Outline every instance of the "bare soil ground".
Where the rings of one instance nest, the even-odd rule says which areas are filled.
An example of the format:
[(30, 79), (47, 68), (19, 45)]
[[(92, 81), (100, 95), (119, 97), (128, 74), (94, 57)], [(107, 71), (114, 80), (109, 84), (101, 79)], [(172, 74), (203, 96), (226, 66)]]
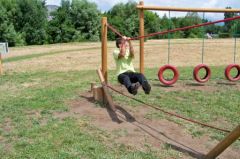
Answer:
[[(77, 117), (82, 116), (87, 116), (91, 118), (91, 123), (95, 126), (113, 135), (112, 139), (113, 143), (121, 144), (125, 144), (131, 148), (141, 150), (146, 150), (148, 145), (154, 149), (159, 151), (165, 145), (172, 146), (170, 147), (174, 149), (183, 153), (183, 158), (201, 158), (205, 154), (219, 142), (212, 139), (206, 135), (199, 137), (194, 137), (187, 133), (183, 127), (173, 122), (164, 119), (164, 120), (147, 119), (144, 116), (154, 110), (143, 106), (135, 107), (135, 108), (124, 105), (117, 105), (117, 111), (115, 112), (105, 109), (107, 108), (96, 107), (90, 93), (86, 93), (81, 95), (82, 98), (71, 102), (70, 105), (70, 111), (62, 113), (54, 113), (55, 117), (60, 118), (64, 118), (69, 116), (73, 116)], [(237, 159), (240, 152), (232, 147), (230, 147), (219, 156), (219, 159), (227, 159), (225, 158)]]
[[(10, 53), (2, 58), (9, 58), (19, 56), (23, 56), (31, 54), (43, 54), (43, 56), (34, 58), (16, 61), (5, 63), (4, 69), (9, 71), (13, 71), (42, 70), (62, 71), (81, 70), (86, 70), (96, 69), (96, 67), (101, 65), (101, 54), (100, 43), (73, 43), (69, 44), (61, 44), (42, 46), (37, 46), (14, 48), (10, 48)], [(201, 39), (180, 39), (178, 40), (172, 40), (171, 44), (170, 63), (179, 66), (194, 66), (201, 63), (202, 41)], [(232, 39), (213, 39), (209, 40), (205, 40), (204, 63), (216, 66), (221, 65), (225, 65), (229, 64), (233, 62), (234, 40)], [(149, 68), (156, 68), (161, 66), (167, 63), (168, 51), (167, 40), (148, 40), (145, 44), (145, 66)], [(111, 53), (112, 53), (115, 48), (115, 42), (108, 42), (108, 53), (109, 69), (115, 69), (115, 64)], [(139, 42), (135, 40), (133, 44), (136, 52), (136, 57), (134, 63), (137, 68), (139, 65)], [(240, 54), (238, 50), (235, 62), (240, 63)], [(239, 39), (237, 44), (237, 49), (240, 50)], [(47, 54), (52, 52), (56, 52), (56, 54), (52, 55)]]

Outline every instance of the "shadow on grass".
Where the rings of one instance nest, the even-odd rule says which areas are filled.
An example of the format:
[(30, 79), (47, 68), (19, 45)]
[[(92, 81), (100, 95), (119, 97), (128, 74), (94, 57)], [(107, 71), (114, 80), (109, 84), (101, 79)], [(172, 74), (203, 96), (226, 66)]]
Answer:
[[(171, 148), (181, 152), (183, 153), (187, 153), (191, 156), (195, 158), (201, 159), (204, 158), (204, 154), (198, 152), (190, 147), (187, 146), (166, 135), (166, 134), (148, 124), (144, 123), (143, 121), (139, 121), (125, 109), (121, 106), (120, 105), (116, 105), (116, 111), (112, 111), (107, 105), (106, 108), (106, 109), (112, 121), (120, 124), (121, 123), (126, 122), (130, 123), (134, 126), (138, 128), (153, 138), (157, 141), (167, 143)], [(81, 95), (81, 97), (92, 103), (95, 103), (94, 98)]]
[(151, 84), (154, 86), (159, 87), (170, 88), (175, 87), (173, 85), (167, 86), (169, 85), (157, 84)]
[(237, 85), (237, 83), (227, 82), (217, 82), (218, 85), (222, 85), (233, 86)]
[(187, 83), (184, 85), (191, 86), (196, 86), (201, 87), (206, 85), (202, 83)]
[[(131, 115), (127, 112), (127, 114), (131, 116), (131, 117), (135, 120), (130, 122), (133, 125), (137, 127), (150, 136), (157, 140), (157, 141), (166, 143), (174, 149), (183, 153), (187, 153), (191, 156), (195, 158), (201, 159), (204, 158), (204, 154), (201, 153), (179, 142), (174, 139), (171, 138), (164, 133), (153, 127), (149, 125), (137, 120)], [(120, 114), (116, 113), (118, 116), (118, 117), (127, 122), (129, 122), (128, 120), (125, 120), (124, 115), (126, 118), (126, 110), (119, 106), (116, 107), (118, 107), (117, 110), (120, 108), (124, 110), (124, 112), (122, 115), (121, 113), (123, 112), (119, 112)], [(158, 136), (155, 134), (159, 134), (165, 138), (166, 139), (162, 139)]]

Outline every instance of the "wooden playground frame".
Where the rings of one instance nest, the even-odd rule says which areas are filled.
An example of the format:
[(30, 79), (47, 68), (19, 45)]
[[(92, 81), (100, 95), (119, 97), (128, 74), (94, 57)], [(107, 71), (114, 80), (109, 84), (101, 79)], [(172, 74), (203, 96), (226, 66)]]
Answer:
[[(140, 0), (140, 2), (136, 7), (139, 11), (139, 20), (140, 24), (139, 29), (139, 36), (144, 36), (144, 10), (167, 11), (190, 12), (214, 12), (218, 13), (231, 12), (239, 12), (240, 14), (240, 9), (228, 9), (208, 8), (186, 8), (166, 7), (148, 6), (144, 6), (144, 2)], [(218, 156), (227, 148), (240, 137), (240, 125), (239, 125), (230, 133), (218, 144), (210, 151), (206, 154), (204, 158), (211, 159), (215, 158)], [(101, 22), (102, 26), (101, 32), (102, 38), (101, 36), (102, 56), (102, 71), (98, 71), (98, 74), (102, 74), (101, 82), (104, 80), (107, 84), (108, 80), (108, 76), (107, 53), (107, 37), (108, 27), (107, 18), (103, 17)], [(140, 72), (144, 74), (144, 38), (140, 38)], [(106, 92), (105, 91), (105, 95), (109, 96), (110, 95)], [(112, 106), (113, 105), (112, 100), (109, 104)]]
[[(239, 12), (240, 14), (240, 9), (229, 9), (209, 8), (186, 8), (166, 7), (148, 6), (144, 6), (144, 2), (143, 1), (139, 1), (141, 2), (135, 7), (139, 10), (139, 36), (144, 36), (144, 11), (147, 10), (164, 11), (168, 11), (187, 12), (204, 12), (223, 13), (227, 12), (230, 13), (234, 13)], [(107, 23), (107, 17), (102, 17), (102, 28), (101, 32), (102, 38), (101, 37), (102, 45), (102, 69), (103, 75), (106, 81), (108, 80), (108, 76), (107, 57), (107, 34), (108, 30)], [(144, 38), (140, 38), (140, 72), (143, 73), (144, 73)]]

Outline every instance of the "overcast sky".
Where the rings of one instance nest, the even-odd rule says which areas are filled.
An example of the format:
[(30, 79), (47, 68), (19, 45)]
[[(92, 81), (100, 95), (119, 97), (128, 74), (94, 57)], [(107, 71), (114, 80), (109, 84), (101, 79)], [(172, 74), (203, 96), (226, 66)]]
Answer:
[[(233, 8), (239, 8), (240, 10), (240, 0), (195, 0), (144, 0), (144, 4), (147, 5), (163, 6), (180, 7), (191, 7), (210, 8), (225, 8), (226, 6), (230, 6)], [(126, 3), (129, 0), (89, 0), (96, 3), (101, 11), (105, 11), (109, 10), (112, 6), (120, 2)], [(215, 13), (207, 13), (206, 16), (207, 17), (211, 19), (218, 19), (223, 18), (223, 14)], [(61, 0), (46, 0), (47, 4), (51, 4), (60, 5)], [(173, 16), (181, 16), (185, 15), (185, 13), (173, 12), (170, 14)], [(158, 12), (158, 13), (160, 16), (164, 14), (164, 12)], [(139, 0), (135, 0), (133, 1), (139, 2)]]

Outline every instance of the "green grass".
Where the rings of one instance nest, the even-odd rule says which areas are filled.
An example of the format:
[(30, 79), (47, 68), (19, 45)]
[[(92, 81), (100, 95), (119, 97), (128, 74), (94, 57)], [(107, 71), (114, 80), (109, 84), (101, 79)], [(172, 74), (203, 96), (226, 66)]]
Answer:
[[(170, 87), (163, 87), (159, 82), (156, 75), (158, 70), (156, 69), (146, 69), (146, 75), (150, 82), (153, 87), (152, 91), (150, 95), (145, 95), (141, 90), (136, 97), (138, 99), (172, 112), (206, 123), (219, 127), (226, 129), (231, 130), (237, 126), (240, 122), (240, 86), (237, 87), (225, 80), (223, 72), (224, 72), (224, 67), (212, 67), (212, 76), (211, 80), (207, 83), (203, 85), (199, 85), (193, 81), (192, 74), (192, 68), (188, 67), (189, 68), (180, 68), (180, 78), (176, 86)], [(199, 136), (203, 135), (207, 133), (214, 139), (220, 140), (224, 138), (224, 133), (214, 130), (206, 128), (204, 130), (200, 127), (202, 126), (194, 125), (176, 118), (167, 116), (159, 111), (154, 111), (146, 116), (148, 118), (159, 118), (161, 119), (166, 118), (179, 124), (185, 126), (188, 131), (194, 136)], [(138, 106), (139, 103), (128, 99), (117, 94), (114, 94), (114, 98), (120, 103), (134, 106)], [(171, 77), (172, 76), (170, 72), (167, 72), (166, 77)], [(240, 142), (238, 142), (234, 145), (240, 148)], [(180, 84), (181, 88), (175, 89), (175, 87), (179, 87)]]
[[(152, 149), (151, 146), (147, 151), (133, 149), (121, 144), (117, 144), (111, 141), (112, 134), (99, 129), (91, 125), (91, 119), (82, 116), (79, 120), (72, 117), (61, 120), (54, 117), (53, 112), (68, 111), (67, 101), (79, 98), (80, 93), (89, 90), (90, 86), (90, 82), (98, 81), (95, 71), (72, 71), (70, 72), (37, 72), (15, 73), (8, 73), (0, 78), (0, 152), (1, 158), (97, 158), (127, 158), (132, 159), (145, 158), (149, 159), (156, 158), (181, 158), (182, 154), (166, 146), (161, 147), (161, 152)], [(213, 79), (206, 85), (214, 88), (214, 91), (194, 90), (188, 90), (188, 85), (182, 90), (174, 89), (174, 87), (164, 87), (160, 86), (156, 76), (157, 69), (147, 69), (146, 74), (153, 86), (153, 90), (151, 94), (147, 96), (140, 92), (137, 98), (174, 112), (208, 123), (214, 123), (223, 128), (231, 129), (235, 126), (240, 123), (239, 115), (240, 101), (240, 89), (233, 85), (217, 84), (217, 82), (223, 82), (222, 67), (218, 68), (213, 68)], [(152, 118), (166, 118), (184, 126), (193, 136), (197, 137), (207, 133), (213, 138), (219, 140), (223, 138), (224, 134), (208, 129), (203, 129), (198, 126), (183, 122), (180, 120), (166, 116), (159, 112), (153, 112), (145, 117)], [(184, 85), (194, 83), (191, 80), (191, 68), (180, 68), (181, 76), (179, 83)], [(133, 102), (121, 96), (114, 95), (115, 100), (119, 103), (125, 104), (126, 103), (132, 106), (138, 106), (140, 103)], [(114, 72), (110, 72), (110, 82), (116, 84), (117, 82), (114, 76)], [(239, 147), (239, 141), (234, 145)], [(120, 136), (126, 132), (119, 132)], [(224, 124), (220, 123), (224, 120)]]

